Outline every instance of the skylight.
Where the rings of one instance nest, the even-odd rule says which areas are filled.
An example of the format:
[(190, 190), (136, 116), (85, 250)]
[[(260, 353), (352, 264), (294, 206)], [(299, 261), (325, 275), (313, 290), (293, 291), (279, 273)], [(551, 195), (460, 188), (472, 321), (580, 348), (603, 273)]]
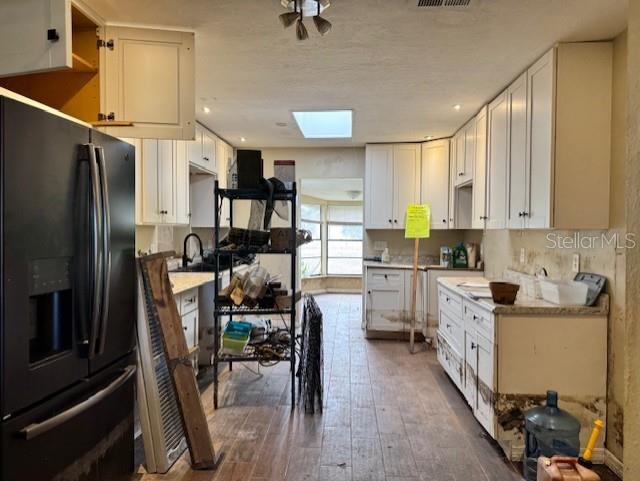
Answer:
[(334, 110), (330, 111), (294, 111), (293, 115), (297, 123), (300, 130), (305, 138), (321, 139), (348, 138), (352, 138), (352, 110)]

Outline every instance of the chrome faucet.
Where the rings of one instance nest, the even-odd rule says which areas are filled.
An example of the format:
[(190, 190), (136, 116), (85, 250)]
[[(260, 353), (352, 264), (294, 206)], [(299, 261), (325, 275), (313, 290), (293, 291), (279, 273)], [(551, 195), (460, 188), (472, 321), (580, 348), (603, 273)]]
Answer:
[(199, 252), (202, 259), (203, 257), (203, 244), (201, 238), (195, 233), (191, 233), (186, 236), (184, 240), (182, 260), (182, 267), (185, 268), (188, 266), (188, 263), (193, 261), (193, 259), (188, 257), (187, 252), (187, 244), (190, 237), (195, 237), (199, 244)]

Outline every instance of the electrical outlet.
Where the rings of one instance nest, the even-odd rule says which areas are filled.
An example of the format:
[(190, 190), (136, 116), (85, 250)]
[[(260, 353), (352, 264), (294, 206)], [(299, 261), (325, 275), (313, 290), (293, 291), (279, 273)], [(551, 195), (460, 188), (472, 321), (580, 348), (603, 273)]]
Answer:
[(383, 251), (388, 245), (387, 241), (375, 241), (374, 244), (374, 250), (379, 251)]
[(523, 264), (526, 262), (526, 257), (525, 248), (521, 248), (520, 251), (520, 263)]
[(574, 255), (573, 253), (572, 264), (572, 271), (576, 273), (580, 272), (580, 254), (576, 253)]

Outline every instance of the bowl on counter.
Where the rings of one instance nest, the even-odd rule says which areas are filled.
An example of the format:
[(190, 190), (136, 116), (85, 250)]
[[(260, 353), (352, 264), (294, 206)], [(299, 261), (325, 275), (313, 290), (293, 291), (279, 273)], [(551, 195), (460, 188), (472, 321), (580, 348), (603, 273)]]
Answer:
[(489, 286), (492, 296), (493, 302), (497, 304), (509, 305), (513, 305), (516, 299), (517, 294), (520, 288), (518, 284), (500, 281), (489, 282)]

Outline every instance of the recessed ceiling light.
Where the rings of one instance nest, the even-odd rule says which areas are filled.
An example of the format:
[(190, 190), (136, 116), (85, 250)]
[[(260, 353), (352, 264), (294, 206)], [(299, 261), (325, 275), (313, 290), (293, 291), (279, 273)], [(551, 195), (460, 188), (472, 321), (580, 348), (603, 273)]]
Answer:
[(246, 142), (246, 138), (245, 137), (241, 137), (240, 140), (242, 142)]
[(296, 111), (292, 112), (300, 130), (305, 138), (325, 139), (340, 138), (352, 138), (352, 110), (332, 110), (330, 111)]
[(430, 135), (426, 136), (425, 135), (425, 139), (427, 140), (431, 140), (434, 138)]
[(205, 107), (202, 108), (203, 112), (206, 114), (210, 113), (210, 108), (205, 106)]
[(457, 104), (453, 105), (453, 107), (455, 110), (459, 110), (461, 109), (461, 105), (460, 104)]

